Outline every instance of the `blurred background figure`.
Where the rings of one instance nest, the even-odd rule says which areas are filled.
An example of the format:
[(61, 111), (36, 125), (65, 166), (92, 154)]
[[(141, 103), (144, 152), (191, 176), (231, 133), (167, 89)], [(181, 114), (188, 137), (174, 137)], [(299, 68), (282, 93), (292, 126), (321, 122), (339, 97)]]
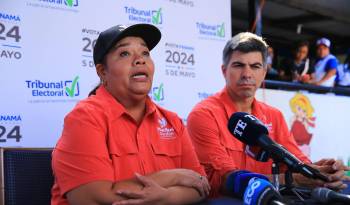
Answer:
[(276, 61), (273, 47), (269, 46), (268, 49), (268, 53), (266, 61), (267, 67), (267, 79), (271, 79), (276, 80), (278, 77), (278, 73), (276, 69), (275, 70)]
[(350, 49), (348, 49), (346, 57), (343, 64), (338, 65), (338, 73), (336, 81), (336, 84), (337, 86), (350, 87)]
[(303, 83), (309, 82), (310, 78), (312, 78), (314, 74), (314, 66), (312, 62), (308, 56), (309, 48), (309, 42), (307, 41), (302, 41), (297, 44), (297, 45), (293, 51), (293, 58), (285, 58), (281, 63), (281, 67), (279, 71), (279, 77), (281, 80), (297, 82), (305, 82)]
[(335, 82), (337, 72), (338, 62), (336, 57), (330, 53), (330, 49), (331, 43), (329, 39), (325, 38), (321, 38), (316, 41), (317, 51), (317, 56), (318, 58), (315, 65), (315, 76), (310, 82), (311, 84), (324, 86), (329, 87), (333, 87)]

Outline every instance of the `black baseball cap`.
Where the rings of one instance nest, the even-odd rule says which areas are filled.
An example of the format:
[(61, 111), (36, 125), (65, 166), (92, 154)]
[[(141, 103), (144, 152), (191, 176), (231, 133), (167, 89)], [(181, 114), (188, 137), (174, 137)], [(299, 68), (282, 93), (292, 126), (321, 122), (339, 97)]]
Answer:
[(102, 63), (105, 56), (114, 45), (121, 39), (129, 36), (133, 36), (142, 38), (145, 42), (149, 50), (151, 50), (157, 45), (161, 38), (161, 32), (157, 27), (150, 24), (135, 24), (128, 27), (123, 25), (118, 25), (110, 28), (100, 33), (95, 45), (93, 52), (93, 57), (95, 65)]

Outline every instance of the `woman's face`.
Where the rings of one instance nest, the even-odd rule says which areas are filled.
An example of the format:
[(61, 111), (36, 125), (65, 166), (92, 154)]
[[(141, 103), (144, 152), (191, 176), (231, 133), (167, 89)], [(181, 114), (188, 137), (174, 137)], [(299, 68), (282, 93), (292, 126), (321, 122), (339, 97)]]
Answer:
[(307, 57), (308, 53), (308, 48), (306, 45), (304, 46), (299, 47), (296, 53), (296, 59), (299, 60), (303, 60)]
[(150, 91), (152, 84), (154, 72), (154, 64), (150, 56), (150, 52), (143, 39), (138, 37), (126, 37), (116, 43), (116, 44), (106, 56), (105, 65), (100, 64), (103, 68), (97, 68), (100, 77), (103, 81), (107, 90), (120, 102), (131, 99), (135, 99), (139, 100), (144, 98)]
[(296, 116), (300, 118), (306, 118), (306, 111), (301, 108), (300, 106), (296, 105)]

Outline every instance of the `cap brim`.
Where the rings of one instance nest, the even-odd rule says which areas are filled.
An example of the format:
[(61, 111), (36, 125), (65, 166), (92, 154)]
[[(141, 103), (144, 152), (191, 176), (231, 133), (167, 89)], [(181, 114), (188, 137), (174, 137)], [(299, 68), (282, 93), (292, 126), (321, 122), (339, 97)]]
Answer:
[(124, 30), (122, 32), (118, 37), (118, 38), (114, 40), (113, 44), (115, 44), (115, 43), (123, 38), (130, 36), (133, 36), (142, 38), (145, 42), (149, 50), (151, 50), (157, 45), (161, 38), (161, 33), (157, 27), (150, 24), (136, 24), (128, 27)]
[(328, 48), (331, 47), (324, 43), (320, 43), (316, 45), (318, 46), (315, 47), (317, 47), (321, 45), (322, 45), (326, 47)]
[(157, 45), (161, 38), (161, 34), (160, 30), (156, 27), (150, 24), (136, 24), (128, 27), (124, 29), (121, 25), (110, 28), (100, 34), (97, 40), (94, 50), (94, 64), (102, 63), (103, 58), (117, 42), (121, 40), (126, 37), (133, 36), (142, 38), (145, 42), (149, 50), (151, 50)]

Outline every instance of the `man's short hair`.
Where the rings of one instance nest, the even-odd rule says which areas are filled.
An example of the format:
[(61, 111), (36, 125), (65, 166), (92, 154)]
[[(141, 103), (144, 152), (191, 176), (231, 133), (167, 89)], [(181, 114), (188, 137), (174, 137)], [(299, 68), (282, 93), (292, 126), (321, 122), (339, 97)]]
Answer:
[(223, 63), (226, 67), (234, 50), (235, 51), (239, 51), (245, 53), (247, 53), (257, 51), (261, 53), (262, 54), (263, 64), (264, 68), (266, 65), (267, 51), (268, 45), (263, 39), (262, 37), (258, 36), (255, 34), (248, 32), (243, 32), (236, 35), (226, 43), (226, 46), (224, 47), (223, 54)]

